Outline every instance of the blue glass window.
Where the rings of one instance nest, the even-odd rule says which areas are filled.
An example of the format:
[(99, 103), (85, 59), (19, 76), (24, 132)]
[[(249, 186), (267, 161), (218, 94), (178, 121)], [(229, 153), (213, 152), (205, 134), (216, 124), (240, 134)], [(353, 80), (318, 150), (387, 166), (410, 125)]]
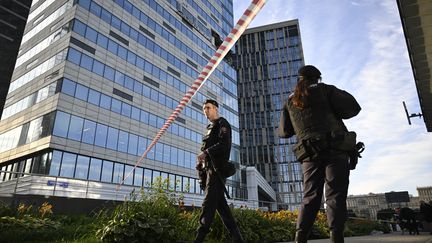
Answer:
[(192, 153), (185, 151), (185, 167), (188, 168), (192, 168)]
[(118, 133), (119, 133), (118, 129), (113, 128), (109, 127), (108, 130), (107, 144), (107, 148), (115, 150), (117, 150)]
[(104, 147), (106, 146), (106, 142), (107, 138), (108, 128), (106, 125), (98, 124), (97, 125), (96, 130), (95, 145), (99, 146)]
[(156, 90), (152, 89), (151, 88), (150, 96), (151, 100), (152, 100), (156, 102), (158, 102), (158, 92)]
[(104, 9), (102, 9), (101, 14), (101, 19), (108, 23), (112, 22), (111, 21), (111, 14), (107, 11)]
[(174, 147), (171, 147), (171, 155), (170, 164), (177, 165), (177, 155), (178, 157), (177, 153), (178, 149)]
[(150, 98), (150, 90), (151, 90), (148, 86), (144, 85), (143, 86), (143, 90), (142, 95), (148, 98)]
[(120, 130), (118, 140), (118, 151), (124, 152), (127, 153), (128, 149), (128, 133)]
[(140, 110), (138, 108), (134, 107), (132, 107), (131, 118), (135, 120), (140, 121)]
[(135, 65), (136, 61), (136, 55), (134, 53), (130, 52), (128, 52), (127, 55), (127, 61), (130, 63)]
[[(125, 165), (124, 174), (124, 184), (127, 185), (131, 185), (133, 184), (134, 176), (133, 166), (127, 165)], [(127, 179), (126, 177), (127, 175)]]
[(103, 77), (111, 81), (114, 81), (115, 79), (115, 70), (112, 68), (108, 66), (105, 66), (104, 73)]
[(76, 92), (75, 97), (82, 100), (87, 101), (88, 95), (88, 91), (90, 90), (86, 87), (79, 84), (77, 84)]
[(80, 141), (81, 139), (83, 124), (83, 118), (72, 116), (70, 120), (70, 122), (68, 134), (68, 138), (73, 140)]
[(116, 163), (114, 163), (114, 168), (113, 181), (114, 183), (118, 183), (122, 181), (123, 180), (124, 172), (124, 164)]
[(155, 160), (159, 161), (163, 161), (163, 145), (162, 143), (158, 143), (154, 146), (156, 147), (155, 152), (156, 153), (155, 156)]
[(88, 26), (86, 32), (85, 36), (86, 38), (94, 43), (96, 43), (97, 37), (97, 32), (93, 29), (89, 27)]
[(147, 148), (147, 139), (142, 137), (139, 137), (138, 142), (138, 155), (142, 155), (145, 151)]
[(184, 192), (188, 192), (188, 188), (190, 187), (189, 178), (187, 177), (182, 177), (183, 181), (182, 182), (183, 187), (182, 190)]
[(152, 127), (157, 127), (157, 117), (155, 115), (151, 114), (149, 114), (149, 125), (154, 126)]
[(61, 161), (62, 157), (62, 153), (58, 151), (54, 150), (56, 151), (53, 151), (51, 162), (49, 170), (49, 175), (54, 176), (58, 176), (59, 174)]
[(141, 113), (140, 118), (141, 122), (146, 123), (144, 124), (149, 124), (149, 113), (145, 111), (141, 110)]
[(126, 35), (129, 36), (130, 30), (129, 24), (128, 26), (125, 22), (121, 22), (121, 26), (120, 31)]
[(131, 112), (132, 108), (131, 105), (128, 104), (123, 102), (122, 104), (121, 113), (123, 115), (129, 117), (131, 117)]
[(171, 153), (170, 149), (171, 151), (171, 146), (165, 144), (164, 146), (163, 153), (163, 162), (168, 163), (170, 163), (170, 157)]
[(90, 158), (88, 157), (79, 155), (77, 158), (76, 168), (75, 173), (75, 178), (82, 179), (87, 179), (89, 167)]
[(134, 82), (135, 80), (128, 76), (125, 76), (125, 86), (123, 86), (130, 90), (133, 90)]
[(184, 168), (184, 151), (179, 149), (178, 152), (178, 159), (177, 157), (178, 161), (178, 166), (183, 166)]
[(119, 114), (121, 113), (121, 102), (118, 100), (113, 98), (111, 104), (111, 111), (112, 111)]
[(146, 169), (145, 168), (144, 175), (144, 186), (146, 187), (150, 187), (152, 183), (152, 170)]
[(67, 136), (68, 129), (70, 120), (70, 115), (60, 111), (58, 111), (56, 115), (53, 131), (53, 135), (62, 137), (66, 138)]
[(90, 144), (93, 144), (95, 139), (96, 127), (96, 123), (92, 121), (86, 120), (85, 119), (84, 123), (82, 139), (82, 142)]
[(82, 55), (81, 60), (81, 62), (80, 66), (90, 71), (92, 71), (93, 63), (93, 59), (86, 55)]
[(100, 106), (103, 108), (108, 109), (106, 110), (111, 110), (111, 97), (107, 96), (108, 95), (101, 94)]
[(127, 60), (127, 49), (122, 46), (119, 45), (118, 47), (118, 51), (117, 55), (121, 58), (125, 60)]
[(136, 135), (130, 134), (129, 136), (128, 153), (130, 154), (137, 155), (138, 141), (138, 136)]
[(74, 49), (72, 48), (70, 48), (68, 52), (68, 55), (67, 60), (68, 60), (73, 63), (79, 65), (80, 65), (81, 57), (82, 54)]
[(63, 155), (60, 172), (60, 176), (63, 177), (68, 177), (73, 178), (75, 166), (77, 155), (75, 154), (64, 152)]
[(101, 7), (97, 4), (96, 4), (93, 2), (91, 2), (90, 8), (90, 12), (91, 12), (97, 16), (100, 16), (101, 12)]
[(105, 65), (100, 62), (96, 60), (94, 60), (93, 67), (93, 72), (99, 75), (99, 76), (103, 76), (104, 74), (104, 67)]
[(143, 186), (143, 182), (144, 170), (143, 168), (137, 167), (134, 172), (134, 186), (141, 186), (139, 187)]
[(67, 94), (71, 96), (74, 96), (76, 87), (76, 83), (71, 81), (67, 79), (63, 79), (62, 87), (62, 91), (60, 92)]
[[(153, 146), (151, 150), (148, 152), (147, 157), (149, 159), (154, 160), (155, 158), (155, 146)], [(151, 142), (150, 140), (149, 143)]]
[(139, 68), (144, 70), (145, 66), (144, 68), (145, 63), (143, 58), (142, 60), (142, 58), (137, 56), (136, 62), (136, 66)]
[(94, 90), (90, 89), (89, 92), (88, 102), (93, 104), (97, 106), (99, 106), (100, 97), (100, 93)]
[(111, 40), (108, 40), (108, 50), (113, 53), (116, 54), (117, 54), (118, 44)]
[(99, 181), (101, 176), (102, 160), (94, 158), (91, 158), (89, 173), (88, 179), (91, 180)]
[(112, 181), (113, 167), (113, 163), (109, 161), (104, 160), (103, 163), (101, 179), (102, 182), (110, 182)]
[(75, 32), (81, 35), (81, 36), (85, 36), (86, 26), (87, 25), (84, 25), (81, 21), (75, 20), (73, 28), (74, 32)]
[(122, 86), (124, 86), (125, 76), (124, 74), (116, 70), (115, 73), (115, 78), (114, 82)]

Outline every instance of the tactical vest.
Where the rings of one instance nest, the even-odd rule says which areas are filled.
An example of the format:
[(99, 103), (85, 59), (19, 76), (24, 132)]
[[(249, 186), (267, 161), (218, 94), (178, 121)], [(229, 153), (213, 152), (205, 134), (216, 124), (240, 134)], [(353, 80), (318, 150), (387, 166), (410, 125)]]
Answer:
[[(225, 124), (225, 126), (230, 127), (229, 123), (222, 117), (221, 117), (215, 122), (207, 125), (207, 130), (204, 136), (203, 135), (201, 150), (202, 151), (214, 145), (218, 142), (218, 137), (220, 132), (221, 124)], [(230, 150), (228, 150), (227, 153), (213, 154), (212, 155), (212, 159), (215, 161), (227, 162), (229, 159), (230, 154)]]
[(331, 132), (339, 131), (343, 132), (348, 130), (347, 129), (341, 119), (337, 119), (330, 105), (329, 99), (327, 96), (325, 84), (320, 83), (309, 87), (309, 95), (307, 98), (308, 106), (302, 109), (295, 107), (291, 99), (288, 101), (288, 108), (291, 121), (298, 141), (306, 140), (311, 138), (324, 137)]

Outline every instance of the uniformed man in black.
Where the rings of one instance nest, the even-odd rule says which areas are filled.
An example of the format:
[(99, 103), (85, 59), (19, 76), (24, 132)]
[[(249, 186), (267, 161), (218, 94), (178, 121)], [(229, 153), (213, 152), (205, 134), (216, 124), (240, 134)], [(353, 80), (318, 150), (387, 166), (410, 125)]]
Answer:
[(337, 138), (343, 140), (348, 131), (342, 120), (351, 118), (357, 115), (361, 109), (354, 97), (347, 92), (339, 89), (334, 86), (320, 83), (321, 73), (317, 68), (311, 65), (307, 65), (299, 69), (298, 75), (298, 82), (293, 93), (285, 104), (282, 111), (279, 129), (279, 137), (288, 138), (296, 135), (298, 143), (294, 148), (297, 157), (302, 164), (304, 185), (304, 194), (296, 225), (296, 237), (295, 241), (300, 243), (307, 242), (307, 236), (312, 227), (317, 214), (320, 208), (324, 185), (325, 187), (326, 211), (332, 242), (339, 243), (344, 242), (343, 231), (347, 215), (346, 202), (349, 180), (350, 164), (349, 153), (332, 147), (335, 142), (334, 134), (342, 134)]
[(202, 187), (205, 191), (205, 196), (202, 207), (202, 211), (199, 222), (200, 226), (198, 230), (195, 242), (203, 242), (206, 235), (208, 233), (216, 211), (217, 210), (223, 221), (226, 227), (229, 231), (234, 242), (244, 242), (231, 212), (224, 195), (225, 185), (225, 179), (221, 175), (217, 173), (218, 168), (222, 168), (223, 164), (228, 162), (230, 156), (231, 144), (231, 127), (227, 120), (219, 116), (218, 111), (218, 104), (215, 100), (207, 99), (203, 105), (203, 111), (208, 120), (211, 122), (207, 127), (207, 131), (203, 138), (203, 143), (201, 149), (202, 152), (197, 156), (197, 168), (200, 172), (200, 178), (202, 180)]

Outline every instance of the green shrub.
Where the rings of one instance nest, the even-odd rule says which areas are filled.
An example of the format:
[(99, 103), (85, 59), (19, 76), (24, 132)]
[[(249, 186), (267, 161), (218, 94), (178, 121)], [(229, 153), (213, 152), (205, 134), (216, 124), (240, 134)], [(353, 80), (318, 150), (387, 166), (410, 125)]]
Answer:
[(165, 190), (169, 184), (167, 180), (163, 181), (159, 178), (157, 182), (153, 184), (152, 191), (147, 194), (141, 193), (141, 199), (136, 201), (136, 195), (131, 195), (131, 201), (126, 201), (122, 204), (116, 207), (113, 212), (106, 212), (101, 214), (100, 219), (101, 224), (99, 228), (96, 232), (97, 237), (102, 241), (111, 242), (174, 242), (177, 240), (184, 240), (190, 236), (184, 232), (185, 222), (180, 213), (180, 209), (175, 206), (176, 201), (182, 199)]
[(13, 216), (15, 213), (15, 211), (8, 205), (1, 201), (0, 202), (0, 217), (5, 216)]
[(385, 233), (389, 233), (391, 231), (390, 230), (389, 226), (379, 222), (370, 220), (362, 219), (351, 219), (347, 221), (346, 225), (345, 236), (355, 236), (370, 235), (372, 231), (376, 230), (377, 231), (381, 231)]

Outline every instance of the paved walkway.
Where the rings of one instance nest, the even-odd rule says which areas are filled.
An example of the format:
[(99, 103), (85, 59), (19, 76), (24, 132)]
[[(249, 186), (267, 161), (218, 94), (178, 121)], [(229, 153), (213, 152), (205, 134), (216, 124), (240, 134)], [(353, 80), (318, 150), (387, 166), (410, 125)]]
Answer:
[[(345, 237), (345, 243), (432, 243), (432, 235), (428, 232), (420, 232), (420, 235), (410, 235), (408, 234), (402, 235), (400, 231), (387, 234), (380, 234), (367, 236), (349, 237)], [(308, 243), (330, 243), (329, 239), (321, 239), (319, 240), (309, 240)]]

